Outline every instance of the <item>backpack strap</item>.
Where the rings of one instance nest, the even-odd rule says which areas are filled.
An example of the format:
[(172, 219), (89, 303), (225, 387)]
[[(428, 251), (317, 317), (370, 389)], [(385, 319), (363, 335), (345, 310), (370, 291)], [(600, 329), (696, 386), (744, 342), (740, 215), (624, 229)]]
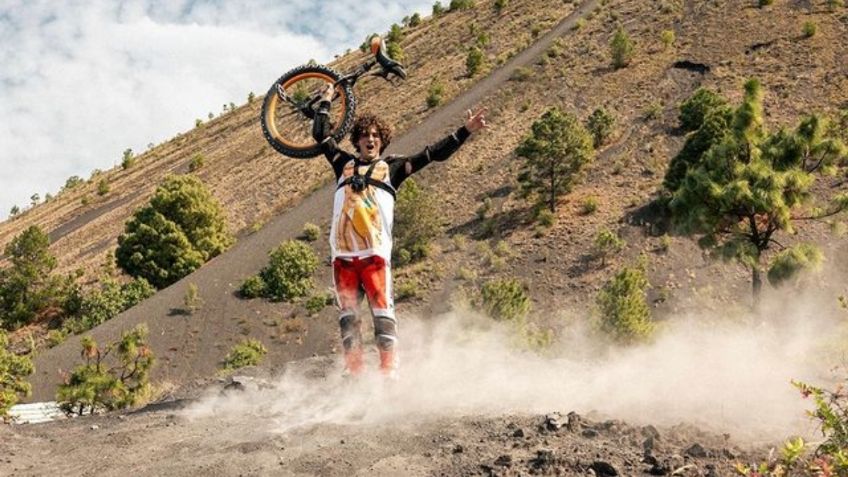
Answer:
[[(396, 200), (396, 190), (390, 184), (372, 178), (373, 171), (378, 161), (372, 162), (363, 177), (365, 184), (379, 188), (387, 192)], [(359, 167), (361, 164), (356, 157), (354, 159), (354, 168), (353, 175), (347, 178), (338, 185), (337, 190), (349, 185), (352, 183), (354, 176), (362, 176), (359, 172)]]

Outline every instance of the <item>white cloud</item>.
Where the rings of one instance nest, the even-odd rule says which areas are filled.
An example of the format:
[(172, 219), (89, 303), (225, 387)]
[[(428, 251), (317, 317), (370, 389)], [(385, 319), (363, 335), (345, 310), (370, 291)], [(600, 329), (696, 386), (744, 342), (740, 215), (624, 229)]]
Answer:
[(368, 32), (385, 32), (392, 23), (415, 11), (428, 13), (431, 1), (405, 0), (382, 2), (369, 0), (207, 1), (176, 1), (148, 0), (119, 2), (98, 1), (69, 3), (0, 1), (0, 166), (0, 217), (5, 217), (13, 204), (25, 205), (33, 193), (56, 192), (70, 175), (88, 176), (92, 169), (113, 167), (128, 146), (137, 151), (193, 127), (194, 118), (205, 118), (208, 112), (219, 113), (224, 103), (243, 104), (249, 91), (261, 93), (284, 71), (311, 58), (321, 62), (358, 45)]

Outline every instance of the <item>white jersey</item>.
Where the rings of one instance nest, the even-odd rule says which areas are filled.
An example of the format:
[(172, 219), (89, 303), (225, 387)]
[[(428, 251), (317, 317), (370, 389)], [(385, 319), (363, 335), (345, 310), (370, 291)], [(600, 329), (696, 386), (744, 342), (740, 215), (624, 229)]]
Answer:
[[(390, 192), (369, 184), (362, 192), (354, 192), (350, 185), (339, 187), (347, 178), (352, 176), (356, 161), (350, 160), (345, 165), (337, 180), (337, 190), (335, 191), (330, 240), (332, 259), (338, 258), (361, 257), (376, 255), (390, 262), (392, 251), (392, 229), (395, 200)], [(384, 159), (378, 159), (374, 165), (371, 178), (391, 186), (390, 168)], [(364, 176), (372, 164), (359, 164), (359, 174)]]

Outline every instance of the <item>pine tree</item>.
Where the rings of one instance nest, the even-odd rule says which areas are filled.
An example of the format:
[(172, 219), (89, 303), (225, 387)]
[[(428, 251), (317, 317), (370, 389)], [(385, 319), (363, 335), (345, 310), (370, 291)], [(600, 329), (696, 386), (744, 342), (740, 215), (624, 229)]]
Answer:
[(572, 187), (580, 180), (583, 170), (594, 158), (591, 136), (576, 117), (555, 107), (545, 112), (541, 118), (533, 123), (530, 134), (520, 143), (516, 151), (519, 156), (526, 158), (518, 179), (522, 187), (522, 193), (526, 196), (535, 195), (537, 205), (546, 205), (551, 212), (555, 212), (557, 198), (571, 191)]
[(234, 241), (227, 229), (221, 207), (199, 179), (190, 175), (167, 177), (151, 199), (148, 205), (137, 210), (125, 226), (125, 233), (118, 238), (118, 248), (115, 253), (118, 265), (133, 277), (142, 277), (159, 289), (167, 286), (198, 268), (202, 263), (226, 250)]
[[(765, 253), (772, 245), (779, 245), (774, 236), (780, 232), (793, 233), (796, 222), (801, 219), (818, 219), (837, 214), (848, 206), (848, 193), (836, 196), (827, 211), (815, 211), (804, 218), (798, 215), (815, 179), (814, 172), (834, 167), (838, 159), (845, 156), (845, 146), (837, 139), (826, 137), (827, 125), (817, 116), (804, 118), (795, 132), (779, 131), (771, 135), (765, 129), (762, 117), (762, 88), (757, 80), (746, 81), (744, 101), (732, 113), (727, 129), (712, 139), (701, 155), (694, 155), (673, 192), (669, 205), (674, 223), (685, 233), (702, 235), (700, 244), (725, 258), (737, 260), (751, 270), (754, 305), (758, 304), (761, 291)], [(712, 115), (701, 128), (706, 127)]]
[(613, 65), (615, 69), (620, 69), (630, 64), (634, 51), (634, 44), (624, 29), (619, 26), (610, 43), (610, 47)]
[(14, 238), (5, 248), (4, 253), (9, 259), (11, 266), (0, 271), (0, 327), (16, 328), (33, 320), (39, 313), (52, 306), (60, 306), (64, 295), (64, 281), (60, 278), (51, 275), (57, 264), (56, 258), (48, 251), (49, 237), (37, 226), (31, 226)]
[(0, 419), (5, 418), (10, 408), (17, 403), (20, 398), (29, 396), (31, 391), (31, 385), (24, 378), (33, 373), (34, 369), (30, 358), (26, 356), (19, 356), (7, 350), (8, 340), (4, 331), (0, 328)]
[(646, 292), (649, 284), (642, 265), (625, 267), (606, 283), (597, 295), (596, 302), (600, 316), (599, 321), (599, 327), (602, 332), (619, 342), (630, 343), (646, 339), (653, 333), (654, 325), (651, 319), (650, 307), (648, 306)]

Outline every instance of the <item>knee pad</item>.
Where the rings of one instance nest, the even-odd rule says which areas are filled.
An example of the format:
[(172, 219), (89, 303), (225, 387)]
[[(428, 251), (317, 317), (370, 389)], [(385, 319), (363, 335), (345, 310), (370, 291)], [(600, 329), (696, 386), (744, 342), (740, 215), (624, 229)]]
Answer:
[(384, 350), (391, 349), (397, 340), (397, 326), (395, 318), (380, 316), (376, 316), (374, 319), (375, 336), (378, 347)]
[(351, 348), (360, 346), (362, 341), (361, 336), (361, 320), (356, 314), (348, 314), (350, 315), (345, 315), (340, 318), (340, 327), (343, 345), (346, 351), (351, 349)]

